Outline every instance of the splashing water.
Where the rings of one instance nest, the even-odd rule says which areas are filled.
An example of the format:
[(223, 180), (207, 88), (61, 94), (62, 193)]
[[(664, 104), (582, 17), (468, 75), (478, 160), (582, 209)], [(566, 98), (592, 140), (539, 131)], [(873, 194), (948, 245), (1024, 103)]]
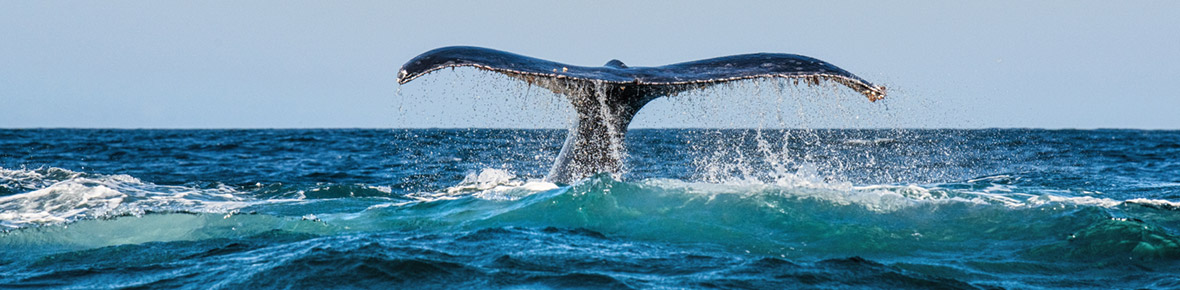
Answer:
[[(385, 265), (404, 263), (457, 266), (480, 287), (494, 283), (560, 285), (581, 285), (586, 263), (619, 265), (594, 271), (605, 284), (633, 287), (688, 287), (728, 281), (771, 281), (798, 285), (853, 285), (863, 277), (877, 286), (918, 280), (948, 286), (1060, 287), (1078, 285), (1166, 286), (1180, 256), (1176, 176), (1165, 173), (1179, 165), (1159, 161), (1180, 148), (1176, 132), (991, 130), (695, 130), (639, 129), (628, 134), (633, 169), (623, 181), (601, 175), (563, 187), (540, 181), (552, 157), (536, 158), (520, 153), (555, 147), (564, 130), (434, 130), (224, 131), (101, 131), (42, 130), (7, 132), (1, 182), (5, 232), (0, 238), (5, 285), (32, 285), (49, 278), (36, 273), (71, 273), (80, 267), (93, 269), (92, 274), (55, 279), (73, 285), (168, 285), (164, 281), (223, 281), (234, 285), (275, 279), (277, 269), (311, 267), (292, 278), (302, 286), (329, 272), (379, 284), (420, 285), (449, 274), (412, 267), (400, 269), (427, 279), (402, 280), (333, 271), (315, 265)], [(160, 276), (117, 276), (121, 256), (158, 250), (173, 254), (134, 264), (158, 272)], [(735, 142), (707, 155), (692, 157), (714, 140)], [(242, 259), (266, 261), (266, 267), (246, 269), (237, 266)], [(137, 139), (90, 152), (92, 143)], [(519, 134), (547, 142), (519, 143), (505, 134)], [(198, 160), (184, 168), (149, 166), (143, 164), (179, 164), (179, 160)], [(792, 278), (820, 274), (829, 284)], [(955, 140), (968, 149), (950, 150), (941, 140)], [(70, 255), (71, 263), (35, 262)], [(1121, 140), (1127, 143), (1091, 143), (1094, 137)], [(59, 144), (51, 149), (28, 145), (37, 142)], [(52, 163), (63, 167), (11, 169)], [(642, 266), (652, 262), (664, 269), (653, 272)], [(725, 154), (745, 154), (746, 160), (727, 159)], [(153, 154), (125, 155), (127, 148)], [(737, 276), (751, 267), (765, 270)], [(895, 273), (892, 279), (869, 273)], [(271, 154), (243, 155), (257, 149)], [(333, 249), (329, 256), (312, 248)], [(980, 156), (1010, 156), (1004, 161)], [(1088, 275), (1062, 276), (1082, 270)]]
[[(1175, 288), (1180, 282), (1171, 274), (1180, 270), (1180, 168), (1180, 131), (1155, 131), (835, 129), (892, 122), (889, 113), (860, 108), (862, 101), (823, 89), (753, 81), (665, 98), (689, 114), (662, 114), (651, 105), (634, 122), (642, 128), (643, 118), (719, 119), (728, 110), (762, 109), (755, 128), (701, 129), (631, 129), (626, 136), (628, 170), (621, 177), (598, 175), (566, 185), (543, 182), (567, 131), (563, 129), (237, 130), (0, 130), (0, 287), (110, 288), (117, 287), (172, 288), (213, 285), (235, 288), (287, 285), (296, 287), (511, 288), (1092, 288)], [(504, 96), (493, 93), (481, 99), (534, 97), (535, 89), (520, 88), (527, 93)], [(539, 108), (499, 117), (528, 120)], [(463, 113), (482, 114), (501, 109), (456, 109)], [(755, 105), (731, 100), (746, 93)]]

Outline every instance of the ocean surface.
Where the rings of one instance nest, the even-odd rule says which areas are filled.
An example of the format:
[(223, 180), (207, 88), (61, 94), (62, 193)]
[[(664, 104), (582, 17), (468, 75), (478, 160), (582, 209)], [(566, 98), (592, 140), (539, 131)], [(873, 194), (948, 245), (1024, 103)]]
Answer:
[(1180, 288), (1180, 131), (1096, 130), (777, 130), (636, 129), (627, 134), (627, 170), (618, 176), (603, 174), (567, 185), (542, 182), (563, 141), (566, 130), (428, 129), (318, 130), (184, 130), (0, 129), (0, 288), (393, 288), (426, 289), (710, 288), (791, 289), (795, 288), (970, 289)]

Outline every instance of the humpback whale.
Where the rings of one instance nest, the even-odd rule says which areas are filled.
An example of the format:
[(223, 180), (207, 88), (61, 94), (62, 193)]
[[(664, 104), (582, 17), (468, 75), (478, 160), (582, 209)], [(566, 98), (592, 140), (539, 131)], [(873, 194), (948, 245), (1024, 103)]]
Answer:
[(631, 120), (642, 107), (653, 99), (727, 82), (759, 78), (785, 78), (815, 86), (824, 81), (836, 82), (860, 93), (873, 102), (885, 97), (885, 87), (874, 85), (847, 71), (818, 59), (795, 54), (761, 53), (727, 56), (654, 67), (630, 67), (618, 60), (611, 60), (601, 67), (586, 67), (570, 65), (487, 48), (463, 46), (435, 48), (406, 62), (398, 72), (397, 81), (401, 85), (434, 71), (450, 67), (470, 67), (500, 73), (552, 91), (566, 97), (575, 110), (577, 117), (551, 170), (545, 179), (550, 182), (569, 183), (602, 172), (619, 173), (624, 156), (623, 139)]

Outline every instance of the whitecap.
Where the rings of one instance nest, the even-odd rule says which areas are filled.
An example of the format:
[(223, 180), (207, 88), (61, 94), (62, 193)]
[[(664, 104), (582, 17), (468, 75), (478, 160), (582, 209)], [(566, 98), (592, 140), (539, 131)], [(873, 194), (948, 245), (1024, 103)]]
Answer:
[[(40, 225), (70, 222), (81, 219), (104, 218), (122, 215), (141, 215), (147, 212), (228, 212), (247, 206), (247, 200), (240, 197), (234, 189), (223, 186), (209, 189), (159, 185), (145, 182), (128, 175), (85, 174), (62, 169), (48, 169), (43, 172), (39, 170), (5, 170), (1, 174), (6, 183), (34, 187), (31, 191), (0, 197), (0, 226), (7, 228), (19, 228), (31, 225)], [(57, 178), (48, 178), (46, 172), (52, 172)]]

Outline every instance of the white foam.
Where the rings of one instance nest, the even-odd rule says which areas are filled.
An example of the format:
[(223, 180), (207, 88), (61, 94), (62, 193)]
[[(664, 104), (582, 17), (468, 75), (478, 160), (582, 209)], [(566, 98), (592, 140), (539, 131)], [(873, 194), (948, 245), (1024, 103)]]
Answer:
[(9, 227), (15, 227), (20, 224), (33, 223), (47, 223), (64, 222), (74, 217), (83, 216), (103, 216), (116, 209), (123, 201), (126, 195), (90, 179), (77, 179), (77, 180), (61, 182), (46, 188), (26, 193), (8, 196), (0, 198), (0, 222)]
[(32, 191), (0, 197), (0, 227), (17, 228), (33, 225), (61, 223), (87, 218), (100, 218), (131, 214), (138, 215), (151, 211), (216, 212), (228, 212), (247, 205), (243, 199), (234, 194), (235, 190), (225, 187), (210, 189), (197, 189), (180, 186), (165, 186), (146, 183), (129, 175), (108, 175), (84, 174), (62, 169), (51, 169), (44, 171), (67, 177), (63, 180), (48, 179), (42, 172), (27, 170), (4, 170), (0, 175), (6, 184), (20, 184), (25, 187), (40, 187)]
[(16, 170), (0, 168), (0, 188), (5, 188), (12, 190), (19, 188), (41, 188), (46, 187), (60, 181), (81, 176), (81, 173), (59, 168), (51, 168), (46, 169), (26, 170)]
[(416, 201), (396, 203), (388, 205), (380, 205), (374, 207), (400, 206), (424, 202), (430, 202), (444, 200), (453, 200), (467, 197), (471, 197), (488, 200), (514, 200), (540, 192), (551, 190), (559, 188), (556, 184), (539, 180), (524, 180), (517, 177), (514, 173), (502, 169), (486, 168), (477, 173), (468, 174), (461, 182), (440, 192), (423, 192), (406, 195)]
[(1042, 206), (1055, 203), (1059, 204), (1082, 205), (1087, 205), (1105, 207), (1114, 207), (1122, 204), (1124, 202), (1106, 198), (1099, 198), (1087, 196), (1074, 197), (1054, 195), (1052, 194), (1043, 194), (1026, 200), (1029, 206)]
[[(770, 183), (751, 178), (731, 179), (721, 182), (691, 182), (672, 179), (652, 179), (641, 181), (645, 185), (678, 190), (691, 194), (706, 196), (711, 199), (716, 195), (735, 194), (750, 196), (769, 194), (784, 195), (795, 198), (820, 200), (843, 206), (859, 206), (876, 212), (891, 212), (925, 204), (957, 203), (1001, 206), (1015, 209), (1062, 205), (1103, 207), (1110, 208), (1129, 203), (1140, 204), (1169, 209), (1180, 209), (1180, 202), (1142, 198), (1123, 201), (1095, 196), (1072, 196), (1070, 191), (1047, 189), (1034, 189), (1032, 193), (1022, 192), (1030, 189), (1008, 185), (994, 184), (976, 190), (943, 188), (936, 185), (875, 185), (853, 186), (845, 182), (822, 182), (813, 176), (797, 175), (792, 178), (783, 178)], [(971, 182), (977, 182), (985, 179), (978, 179)]]
[(1140, 198), (1128, 200), (1125, 202), (1127, 203), (1146, 205), (1171, 209), (1180, 209), (1180, 202), (1169, 201), (1167, 200), (1150, 199)]
[(482, 169), (478, 174), (474, 173), (469, 174), (457, 185), (446, 189), (446, 193), (456, 193), (478, 191), (489, 190), (501, 186), (518, 186), (524, 183), (516, 179), (516, 175), (508, 171), (500, 169)]
[[(711, 199), (724, 194), (736, 194), (748, 197), (771, 194), (801, 199), (810, 199), (819, 200), (842, 206), (860, 206), (873, 211), (882, 212), (890, 212), (913, 206), (921, 202), (920, 198), (914, 198), (898, 192), (895, 187), (885, 186), (853, 187), (850, 183), (842, 182), (834, 182), (828, 183), (811, 180), (806, 180), (802, 182), (795, 180), (786, 181), (780, 180), (773, 183), (765, 183), (755, 179), (740, 179), (722, 183), (700, 182), (691, 182), (669, 179), (650, 179), (642, 182), (645, 184), (659, 187), (682, 190), (687, 193), (701, 195)], [(925, 190), (917, 187), (904, 187), (916, 192), (925, 192)]]
[(475, 193), (473, 196), (477, 198), (489, 200), (515, 200), (540, 192), (559, 188), (553, 183), (538, 181), (529, 181), (519, 185), (509, 186), (500, 185), (493, 188)]

